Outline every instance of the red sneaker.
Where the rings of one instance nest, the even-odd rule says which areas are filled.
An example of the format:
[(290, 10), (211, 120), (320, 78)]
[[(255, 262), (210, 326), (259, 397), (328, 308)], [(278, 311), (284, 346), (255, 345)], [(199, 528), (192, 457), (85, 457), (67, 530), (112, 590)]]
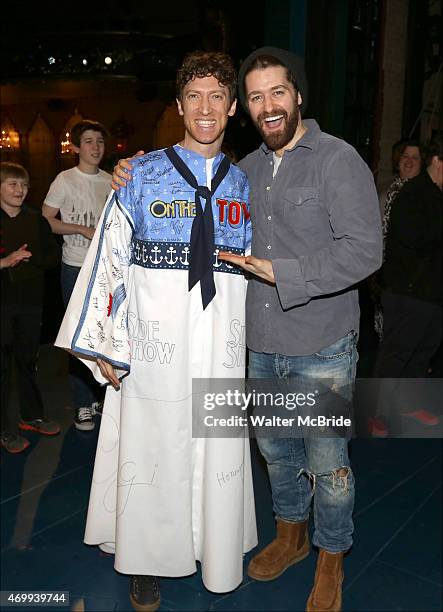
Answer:
[(434, 426), (438, 425), (440, 421), (439, 417), (431, 412), (424, 409), (419, 410), (401, 414), (403, 416), (411, 418), (423, 425), (430, 426)]
[(384, 420), (378, 417), (370, 417), (368, 420), (368, 428), (369, 434), (373, 437), (383, 438), (388, 436), (389, 432), (388, 426)]
[(4, 449), (10, 453), (15, 454), (20, 453), (29, 447), (30, 443), (28, 440), (16, 434), (4, 431), (1, 435), (0, 441), (1, 447), (6, 448)]
[(61, 430), (60, 425), (56, 422), (51, 420), (46, 417), (41, 418), (30, 421), (26, 421), (20, 418), (18, 425), (19, 429), (26, 431), (31, 431), (36, 432), (43, 435), (50, 436), (59, 434)]

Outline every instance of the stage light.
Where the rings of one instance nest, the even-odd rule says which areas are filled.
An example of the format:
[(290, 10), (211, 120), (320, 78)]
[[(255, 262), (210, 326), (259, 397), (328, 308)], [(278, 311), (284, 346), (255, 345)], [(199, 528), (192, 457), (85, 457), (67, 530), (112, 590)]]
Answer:
[(88, 63), (88, 60), (85, 58), (83, 60), (82, 58), (82, 63), (85, 67)]
[(104, 61), (106, 65), (110, 65), (112, 62), (112, 58), (108, 56), (107, 55), (104, 59)]
[(55, 64), (55, 60), (56, 61), (54, 57), (50, 56), (49, 58), (48, 56), (48, 62), (50, 65)]

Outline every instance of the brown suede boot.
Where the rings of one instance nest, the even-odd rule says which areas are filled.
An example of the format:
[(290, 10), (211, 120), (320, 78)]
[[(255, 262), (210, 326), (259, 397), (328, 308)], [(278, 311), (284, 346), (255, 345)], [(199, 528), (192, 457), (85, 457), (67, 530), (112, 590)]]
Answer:
[(275, 539), (251, 560), (248, 567), (248, 575), (256, 580), (265, 581), (273, 580), (279, 576), (289, 567), (307, 557), (310, 551), (310, 547), (307, 526), (308, 528), (308, 521), (293, 523), (285, 521), (281, 519), (277, 519), (277, 535)]
[(331, 553), (325, 550), (320, 549), (316, 571), (314, 585), (307, 602), (306, 612), (341, 612), (342, 606), (343, 559), (343, 552), (337, 553)]

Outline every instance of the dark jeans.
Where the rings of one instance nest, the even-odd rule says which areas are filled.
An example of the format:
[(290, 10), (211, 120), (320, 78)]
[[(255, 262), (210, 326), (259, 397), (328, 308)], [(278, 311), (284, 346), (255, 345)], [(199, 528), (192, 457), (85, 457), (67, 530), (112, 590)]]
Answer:
[[(347, 551), (352, 545), (354, 493), (354, 479), (348, 456), (348, 440), (344, 438), (278, 438), (258, 437), (257, 441), (261, 452), (266, 461), (272, 490), (273, 506), (276, 516), (289, 522), (300, 522), (309, 518), (312, 497), (314, 497), (314, 519), (315, 527), (313, 544), (330, 552)], [(334, 382), (350, 391), (354, 382), (357, 362), (356, 335), (352, 332), (343, 338), (315, 354), (306, 356), (292, 356), (249, 352), (249, 378), (308, 379), (327, 379)], [(340, 472), (344, 467), (346, 474), (342, 476)]]
[[(74, 408), (90, 406), (95, 402), (101, 399), (103, 392), (100, 391), (100, 386), (95, 381), (89, 369), (78, 359), (70, 355), (69, 360), (70, 383), (72, 404)], [(63, 300), (66, 308), (69, 301), (81, 268), (76, 266), (73, 266), (61, 263), (61, 287)], [(81, 299), (85, 296), (78, 296)]]
[(442, 310), (441, 306), (407, 296), (385, 291), (382, 296), (384, 336), (380, 344), (374, 371), (374, 378), (389, 379), (385, 382), (381, 381), (377, 412), (378, 416), (389, 416), (397, 403), (400, 407), (404, 401), (397, 379), (408, 378), (425, 378), (432, 358), (440, 346), (442, 333)]
[(40, 305), (24, 304), (1, 305), (1, 375), (0, 379), (1, 391), (1, 412), (2, 418), (1, 427), (2, 431), (9, 430), (11, 425), (8, 415), (11, 390), (13, 362), (13, 358), (15, 359), (20, 408), (20, 416), (25, 420), (32, 420), (44, 417), (44, 409), (41, 395), (37, 383), (36, 377), (38, 352), (40, 344), (40, 335), (42, 315), (42, 309)]

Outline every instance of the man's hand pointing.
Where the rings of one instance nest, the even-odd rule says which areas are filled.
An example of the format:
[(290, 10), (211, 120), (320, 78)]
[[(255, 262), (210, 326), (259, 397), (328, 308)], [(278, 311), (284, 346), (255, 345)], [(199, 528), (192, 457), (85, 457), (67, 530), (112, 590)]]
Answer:
[(226, 252), (220, 252), (218, 256), (219, 259), (238, 266), (246, 271), (255, 275), (271, 284), (275, 284), (275, 279), (273, 270), (272, 261), (264, 259), (260, 259), (253, 256), (241, 256)]

